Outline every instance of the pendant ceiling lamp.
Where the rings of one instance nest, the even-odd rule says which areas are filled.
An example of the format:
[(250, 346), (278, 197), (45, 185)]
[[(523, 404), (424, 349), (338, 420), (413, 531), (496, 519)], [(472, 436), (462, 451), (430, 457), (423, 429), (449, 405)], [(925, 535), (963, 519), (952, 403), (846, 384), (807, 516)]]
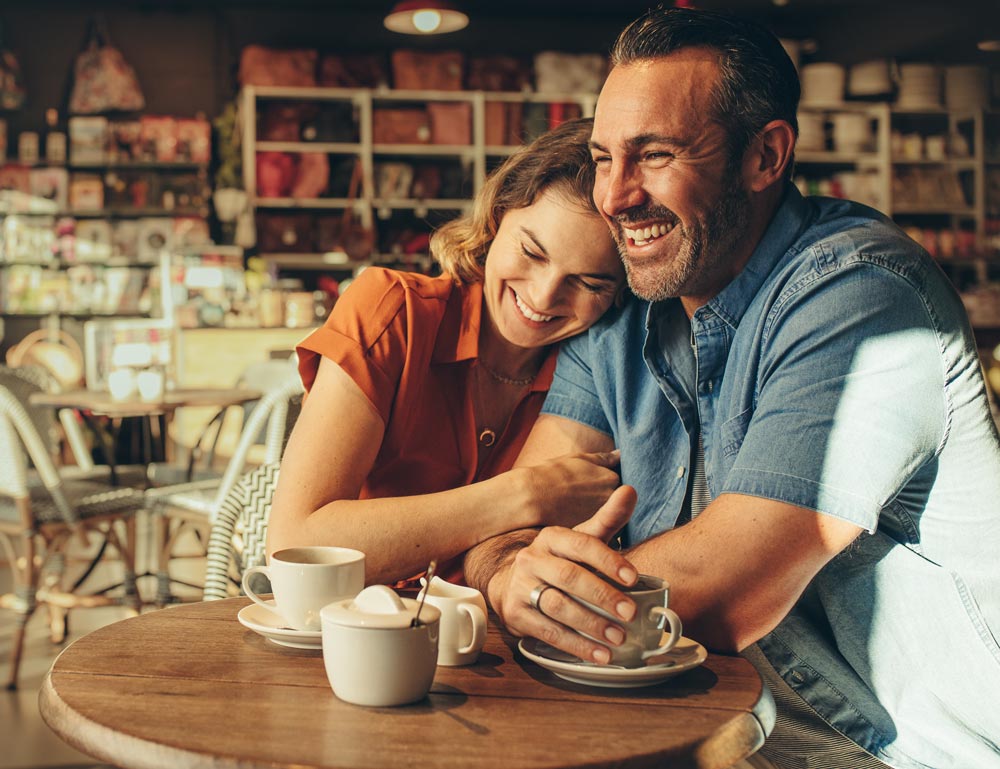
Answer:
[(452, 3), (435, 0), (408, 0), (395, 4), (384, 20), (384, 24), (387, 29), (398, 33), (420, 35), (439, 34), (457, 31), (467, 26), (469, 22), (468, 16), (456, 8)]

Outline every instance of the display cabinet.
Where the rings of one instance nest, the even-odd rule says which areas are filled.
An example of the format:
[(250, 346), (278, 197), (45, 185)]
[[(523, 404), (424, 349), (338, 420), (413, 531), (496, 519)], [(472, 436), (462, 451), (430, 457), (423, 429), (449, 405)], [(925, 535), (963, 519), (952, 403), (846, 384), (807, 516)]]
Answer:
[[(258, 255), (280, 271), (315, 269), (349, 277), (361, 264), (380, 263), (415, 269), (430, 268), (426, 239), (435, 226), (467, 210), (490, 170), (525, 140), (568, 117), (593, 114), (596, 94), (573, 95), (476, 91), (431, 91), (374, 89), (299, 88), (248, 86), (241, 93), (244, 181), (256, 222)], [(373, 251), (363, 260), (352, 259), (337, 247), (338, 226), (343, 210), (350, 209), (375, 233)], [(356, 163), (360, 169), (361, 186), (352, 195), (349, 183)]]

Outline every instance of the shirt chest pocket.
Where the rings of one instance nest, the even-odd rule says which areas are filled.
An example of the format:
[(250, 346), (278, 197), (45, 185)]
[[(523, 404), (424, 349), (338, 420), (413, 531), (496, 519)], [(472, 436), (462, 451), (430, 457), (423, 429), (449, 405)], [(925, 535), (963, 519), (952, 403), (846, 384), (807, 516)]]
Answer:
[(752, 408), (747, 409), (723, 422), (720, 427), (719, 441), (722, 457), (727, 459), (735, 456), (742, 447), (748, 427), (754, 412)]

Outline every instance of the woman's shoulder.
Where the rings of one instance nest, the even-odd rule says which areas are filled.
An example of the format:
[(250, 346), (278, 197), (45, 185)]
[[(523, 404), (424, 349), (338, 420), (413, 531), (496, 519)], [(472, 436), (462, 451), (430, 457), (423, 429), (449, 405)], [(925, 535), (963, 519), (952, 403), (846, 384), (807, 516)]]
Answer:
[(365, 269), (354, 279), (345, 291), (345, 295), (351, 293), (355, 298), (363, 294), (370, 300), (395, 294), (402, 296), (405, 292), (412, 292), (420, 297), (434, 299), (447, 299), (458, 286), (449, 276), (431, 276), (419, 273), (372, 266)]

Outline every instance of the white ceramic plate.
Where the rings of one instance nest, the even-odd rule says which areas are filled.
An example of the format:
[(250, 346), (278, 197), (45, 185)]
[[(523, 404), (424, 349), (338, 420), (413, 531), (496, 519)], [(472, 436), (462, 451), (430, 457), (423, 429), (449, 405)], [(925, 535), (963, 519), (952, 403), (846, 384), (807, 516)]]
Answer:
[(701, 665), (707, 659), (707, 650), (700, 644), (683, 636), (670, 652), (647, 659), (642, 667), (634, 668), (625, 668), (614, 666), (605, 666), (584, 662), (578, 658), (556, 649), (534, 638), (525, 638), (520, 641), (518, 647), (527, 658), (566, 680), (586, 685), (613, 688), (621, 688), (651, 686)]
[(255, 603), (252, 603), (239, 611), (238, 620), (242, 625), (266, 638), (276, 644), (293, 648), (317, 650), (322, 648), (321, 631), (299, 631), (285, 626), (279, 615)]

